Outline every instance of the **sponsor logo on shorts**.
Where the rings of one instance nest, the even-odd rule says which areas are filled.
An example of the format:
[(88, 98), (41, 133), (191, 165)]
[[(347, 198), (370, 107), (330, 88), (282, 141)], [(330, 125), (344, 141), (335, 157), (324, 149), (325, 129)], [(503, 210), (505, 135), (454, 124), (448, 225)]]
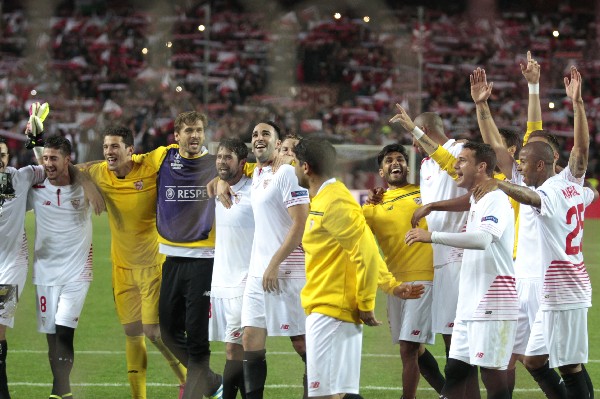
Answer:
[(493, 311), (489, 310), (484, 312), (486, 313), (484, 314), (489, 315), (493, 313), (491, 312)]
[(290, 326), (287, 324), (282, 324), (280, 327), (281, 330), (285, 330), (285, 331), (289, 330)]
[(241, 336), (241, 332), (236, 331), (236, 333), (235, 331), (232, 335), (232, 337), (237, 339), (238, 338)]
[(421, 331), (419, 330), (412, 330), (411, 335), (415, 336), (419, 336), (421, 333)]
[(211, 291), (205, 291), (203, 294), (203, 296), (207, 296), (210, 297), (211, 295)]
[(484, 353), (483, 352), (479, 352), (477, 353), (476, 353), (475, 357), (481, 359), (484, 357)]
[(51, 203), (50, 201), (43, 201), (42, 205), (48, 206), (52, 204)]
[(454, 322), (450, 322), (448, 323), (447, 323), (446, 327), (451, 328), (455, 327), (454, 326)]
[(310, 383), (310, 389), (318, 389), (320, 385), (320, 382), (319, 381), (315, 381)]

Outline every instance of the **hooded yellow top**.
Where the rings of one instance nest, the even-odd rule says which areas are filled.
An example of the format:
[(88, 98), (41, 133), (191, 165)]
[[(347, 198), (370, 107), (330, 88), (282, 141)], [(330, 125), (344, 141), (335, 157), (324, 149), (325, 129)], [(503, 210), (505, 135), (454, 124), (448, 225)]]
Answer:
[(358, 312), (374, 310), (377, 285), (389, 294), (399, 284), (388, 271), (379, 251), (374, 237), (365, 220), (360, 207), (347, 188), (340, 182), (335, 181), (322, 187), (320, 191), (311, 201), (310, 212), (306, 222), (302, 243), (305, 251), (306, 273), (306, 283), (301, 293), (302, 305), (307, 314), (315, 312), (348, 322), (361, 323)]

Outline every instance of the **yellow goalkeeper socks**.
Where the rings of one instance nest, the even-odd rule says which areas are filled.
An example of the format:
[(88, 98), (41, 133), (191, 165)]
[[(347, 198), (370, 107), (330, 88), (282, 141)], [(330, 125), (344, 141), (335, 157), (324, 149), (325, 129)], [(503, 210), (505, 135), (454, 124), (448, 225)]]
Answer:
[(126, 336), (126, 360), (128, 373), (128, 377), (131, 389), (133, 399), (146, 399), (146, 381), (147, 359), (145, 336)]

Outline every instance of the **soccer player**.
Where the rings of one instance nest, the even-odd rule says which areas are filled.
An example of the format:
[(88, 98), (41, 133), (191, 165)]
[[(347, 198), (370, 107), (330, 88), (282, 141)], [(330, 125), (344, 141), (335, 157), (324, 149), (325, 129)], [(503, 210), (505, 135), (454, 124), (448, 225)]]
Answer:
[(36, 228), (33, 269), (33, 282), (36, 288), (37, 304), (38, 331), (46, 334), (49, 349), (48, 354), (54, 380), (50, 398), (72, 398), (69, 376), (73, 366), (74, 354), (73, 344), (74, 334), (92, 278), (92, 237), (91, 208), (80, 185), (73, 185), (73, 177), (69, 172), (70, 155), (72, 150), (70, 142), (61, 136), (54, 136), (46, 140), (43, 152), (43, 161), (46, 177), (42, 184), (34, 185), (29, 193), (28, 204), (35, 212)]
[(134, 163), (146, 162), (151, 169), (158, 172), (157, 183), (157, 228), (159, 235), (159, 252), (167, 256), (162, 268), (162, 281), (159, 300), (159, 311), (161, 336), (169, 349), (187, 368), (187, 373), (183, 399), (199, 398), (203, 395), (212, 398), (222, 398), (222, 377), (211, 370), (209, 364), (210, 355), (208, 329), (211, 284), (214, 256), (215, 231), (213, 227), (215, 214), (215, 203), (209, 197), (206, 186), (216, 175), (215, 157), (203, 146), (207, 119), (205, 115), (194, 111), (180, 113), (175, 120), (175, 139), (179, 145), (163, 147), (149, 153), (133, 156)]
[(134, 140), (132, 131), (125, 127), (113, 126), (104, 131), (103, 153), (106, 161), (92, 164), (85, 171), (98, 186), (106, 198), (111, 234), (112, 283), (116, 310), (126, 335), (126, 351), (127, 373), (133, 399), (146, 399), (147, 356), (145, 336), (155, 345), (167, 360), (179, 381), (181, 392), (186, 379), (185, 368), (162, 342), (159, 324), (158, 306), (161, 281), (161, 267), (166, 257), (158, 252), (156, 224), (156, 171), (150, 163), (151, 157), (145, 157), (143, 163), (134, 163), (132, 159)]
[[(29, 166), (18, 169), (9, 167), (9, 156), (8, 147), (4, 139), (0, 137), (0, 179), (6, 178), (1, 183), (4, 188), (0, 192), (0, 224), (0, 254), (0, 284), (2, 301), (4, 305), (0, 312), (0, 399), (10, 399), (7, 382), (6, 361), (8, 349), (6, 335), (7, 327), (13, 328), (16, 305), (25, 285), (28, 267), (28, 250), (24, 227), (27, 198), (28, 193), (32, 185), (41, 183), (45, 177), (43, 166)], [(11, 181), (10, 187), (8, 183), (9, 177)]]
[[(514, 239), (514, 216), (507, 196), (498, 189), (480, 198), (478, 202), (472, 200), (465, 233), (430, 232), (417, 228), (410, 230), (406, 235), (406, 242), (410, 245), (416, 242), (431, 242), (465, 248), (460, 273), (459, 294), (456, 318), (448, 362), (446, 366), (446, 381), (440, 397), (451, 399), (464, 397), (466, 381), (473, 365), (480, 366), (482, 379), (490, 398), (509, 398), (506, 371), (514, 343), (518, 306), (512, 258)], [(455, 167), (458, 176), (457, 183), (460, 187), (470, 190), (480, 183), (491, 179), (496, 165), (496, 155), (489, 145), (469, 142), (465, 144), (457, 159)], [(410, 130), (416, 129), (405, 118), (402, 123)]]
[(308, 214), (308, 191), (300, 187), (291, 165), (281, 165), (275, 174), (271, 168), (280, 146), (280, 131), (278, 126), (272, 122), (261, 122), (254, 127), (252, 137), (252, 149), (257, 161), (252, 180), (251, 200), (255, 223), (255, 230), (248, 279), (244, 293), (242, 315), (244, 357), (243, 366), (247, 397), (251, 399), (263, 397), (267, 371), (265, 343), (267, 335), (282, 336), (289, 336), (295, 350), (305, 362), (305, 318), (300, 302), (300, 291), (305, 284), (304, 253), (300, 246), (305, 221)]
[[(375, 297), (377, 285), (381, 282), (380, 271), (384, 270), (389, 275), (379, 253), (378, 248), (359, 206), (346, 187), (334, 178), (336, 155), (334, 147), (326, 140), (301, 140), (294, 150), (296, 157), (295, 172), (301, 185), (308, 188), (312, 197), (310, 214), (306, 221), (302, 242), (306, 252), (306, 284), (302, 291), (302, 305), (308, 315), (306, 323), (308, 380), (310, 397), (358, 399), (362, 340), (362, 322), (372, 327), (379, 324), (374, 315)], [(405, 283), (396, 285), (395, 280), (388, 278), (387, 282), (394, 281), (393, 285), (383, 285), (403, 299), (418, 298), (423, 292), (424, 288), (422, 284)]]
[(251, 179), (243, 174), (248, 153), (248, 149), (245, 143), (238, 139), (224, 139), (219, 144), (216, 160), (218, 177), (228, 183), (235, 194), (233, 205), (228, 210), (220, 201), (216, 201), (216, 224), (215, 261), (212, 279), (211, 296), (210, 337), (212, 341), (226, 342), (226, 360), (223, 376), (223, 399), (235, 399), (239, 388), (243, 397), (245, 397), (245, 390), (242, 361), (243, 356), (241, 316), (243, 295), (248, 273), (254, 233), (254, 219), (250, 200), (251, 192)]
[[(556, 372), (548, 365), (548, 349), (544, 336), (539, 308), (542, 297), (542, 283), (545, 265), (540, 262), (539, 253), (543, 240), (538, 239), (539, 235), (529, 234), (537, 229), (538, 215), (533, 207), (523, 206), (520, 209), (520, 223), (519, 228), (523, 233), (519, 238), (516, 263), (521, 279), (516, 280), (521, 302), (521, 313), (515, 354), (525, 353), (524, 364), (548, 397), (565, 397), (564, 386)], [(555, 177), (581, 185), (587, 164), (589, 137), (581, 93), (581, 77), (574, 67), (571, 72), (571, 81), (565, 80), (567, 96), (572, 99), (575, 115), (574, 143), (568, 165)], [(498, 155), (500, 167), (505, 170), (512, 183), (523, 185), (527, 184), (517, 164), (509, 161), (504, 148), (497, 141), (496, 127), (490, 114), (486, 102), (492, 87), (486, 83), (484, 71), (475, 71), (471, 80), (481, 94), (481, 101), (477, 106), (481, 129), (485, 139), (492, 143)], [(534, 131), (529, 137), (529, 143), (542, 142), (549, 144), (554, 152), (554, 168), (558, 157), (558, 144), (554, 138), (542, 131)], [(582, 364), (582, 371), (588, 385), (588, 390), (593, 391), (591, 380)], [(597, 193), (587, 188), (583, 188), (583, 195), (597, 198)], [(478, 188), (479, 193), (496, 187), (494, 183), (487, 187)], [(530, 102), (532, 96), (540, 96), (535, 94), (530, 94)]]
[[(423, 344), (433, 344), (435, 336), (431, 328), (432, 318), (431, 313), (433, 269), (432, 245), (420, 243), (408, 247), (401, 238), (411, 227), (411, 218), (415, 210), (421, 206), (421, 199), (419, 187), (408, 183), (408, 154), (403, 145), (393, 144), (384, 147), (377, 157), (380, 176), (386, 181), (388, 188), (383, 195), (382, 202), (376, 205), (369, 204), (363, 205), (363, 212), (366, 220), (381, 247), (387, 267), (397, 280), (422, 284), (425, 288), (423, 296), (417, 300), (408, 301), (391, 296), (387, 297), (387, 310), (393, 343), (399, 343), (403, 367), (402, 385), (404, 399), (415, 398), (420, 372), (439, 394), (444, 384), (444, 378), (441, 374), (436, 360)], [(418, 226), (427, 229), (424, 219)]]
[[(569, 181), (555, 174), (553, 149), (547, 144), (540, 142), (530, 142), (523, 148), (518, 169), (522, 173), (525, 185), (535, 187), (535, 190), (505, 182), (495, 182), (500, 189), (523, 204), (533, 207), (537, 220), (538, 234), (543, 238), (540, 252), (544, 269), (544, 279), (540, 308), (541, 321), (534, 324), (532, 334), (533, 338), (537, 324), (541, 323), (545, 343), (549, 353), (549, 368), (558, 367), (566, 386), (568, 398), (588, 398), (594, 387), (589, 386), (581, 366), (588, 358), (587, 325), (587, 312), (591, 304), (591, 284), (583, 261), (582, 246), (584, 209), (594, 200), (591, 191), (584, 191), (581, 185)], [(580, 165), (587, 164), (587, 158), (582, 157)]]

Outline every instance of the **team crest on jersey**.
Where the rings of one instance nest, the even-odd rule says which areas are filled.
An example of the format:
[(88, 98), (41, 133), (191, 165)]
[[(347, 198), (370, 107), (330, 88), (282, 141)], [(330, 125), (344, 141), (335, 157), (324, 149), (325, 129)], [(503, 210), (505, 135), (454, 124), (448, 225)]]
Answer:
[(263, 188), (266, 189), (269, 184), (271, 180), (272, 179), (265, 179), (263, 182)]
[(414, 202), (418, 205), (422, 205), (422, 202), (421, 197), (416, 197), (412, 199), (414, 200)]
[(314, 219), (311, 219), (309, 225), (309, 230), (313, 230), (312, 229), (314, 225)]
[(394, 209), (394, 206), (392, 205), (388, 207), (387, 210), (390, 211)]
[(71, 203), (74, 209), (78, 209), (80, 205), (80, 199), (73, 199), (75, 200), (71, 200)]
[(241, 200), (242, 195), (241, 193), (237, 193), (233, 196), (234, 198), (234, 200), (235, 204), (239, 204)]
[(139, 191), (143, 189), (143, 181), (141, 180), (134, 182), (134, 185), (135, 189)]

